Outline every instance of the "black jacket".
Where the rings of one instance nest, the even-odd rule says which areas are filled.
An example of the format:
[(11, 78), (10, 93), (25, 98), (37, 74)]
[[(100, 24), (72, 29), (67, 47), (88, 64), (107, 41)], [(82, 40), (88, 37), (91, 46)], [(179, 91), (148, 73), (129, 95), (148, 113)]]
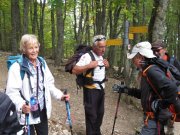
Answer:
[[(132, 88), (128, 90), (128, 95), (130, 95), (135, 97), (141, 99), (141, 101), (142, 107), (144, 112), (147, 112), (152, 111), (151, 106), (152, 101), (159, 99), (158, 95), (156, 94), (147, 80), (147, 78), (148, 77), (152, 84), (160, 94), (162, 98), (162, 99), (159, 105), (162, 107), (160, 108), (165, 108), (169, 107), (170, 104), (174, 104), (178, 101), (176, 101), (177, 97), (177, 86), (175, 82), (171, 80), (166, 76), (166, 72), (162, 70), (159, 66), (153, 64), (146, 72), (147, 77), (142, 76), (141, 80), (140, 89)], [(143, 69), (146, 69), (149, 65), (148, 63)]]

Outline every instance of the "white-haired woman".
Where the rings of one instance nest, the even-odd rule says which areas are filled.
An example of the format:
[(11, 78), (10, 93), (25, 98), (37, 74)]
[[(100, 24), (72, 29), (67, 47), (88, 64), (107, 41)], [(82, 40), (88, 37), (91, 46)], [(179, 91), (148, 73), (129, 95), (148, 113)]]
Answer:
[[(29, 114), (29, 116), (30, 134), (33, 135), (35, 134), (35, 130), (38, 135), (48, 135), (48, 118), (50, 118), (52, 105), (51, 107), (51, 94), (55, 99), (60, 100), (69, 100), (69, 95), (64, 95), (60, 90), (55, 87), (54, 83), (54, 79), (49, 69), (47, 64), (43, 58), (38, 56), (39, 52), (39, 49), (40, 45), (36, 36), (31, 34), (26, 34), (22, 36), (20, 43), (20, 50), (22, 53), (22, 62), (20, 63), (17, 62), (12, 65), (9, 70), (7, 83), (6, 92), (12, 100), (15, 103), (19, 118), (19, 121), (22, 126), (25, 125), (26, 119), (26, 114)], [(22, 76), (23, 73), (23, 78)]]

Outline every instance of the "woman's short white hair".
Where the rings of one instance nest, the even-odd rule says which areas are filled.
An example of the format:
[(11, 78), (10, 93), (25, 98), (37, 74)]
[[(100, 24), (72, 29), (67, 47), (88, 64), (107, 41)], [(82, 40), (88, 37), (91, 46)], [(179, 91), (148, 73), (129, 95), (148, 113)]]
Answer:
[(36, 36), (32, 34), (26, 34), (21, 37), (20, 46), (20, 50), (22, 53), (25, 52), (25, 47), (32, 44), (38, 44), (40, 46), (39, 42)]

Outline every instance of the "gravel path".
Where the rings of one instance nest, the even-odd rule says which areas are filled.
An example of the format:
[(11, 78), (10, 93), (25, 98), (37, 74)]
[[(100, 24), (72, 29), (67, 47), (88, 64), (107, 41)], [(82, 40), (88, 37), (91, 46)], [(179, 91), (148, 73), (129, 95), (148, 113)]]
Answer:
[[(82, 91), (83, 90), (79, 90), (77, 94), (75, 80), (75, 76), (64, 72), (64, 71), (63, 67), (56, 68), (53, 66), (53, 62), (51, 60), (47, 60), (49, 66), (55, 78), (55, 83), (57, 87), (63, 89), (67, 89), (70, 94), (71, 98), (70, 100), (71, 110), (71, 115), (73, 123), (73, 129), (74, 135), (85, 135), (85, 128), (84, 111), (82, 101), (83, 98)], [(116, 123), (114, 130), (114, 135), (134, 135), (136, 131), (137, 130), (138, 130), (142, 123), (142, 112), (140, 108), (139, 100), (135, 99), (129, 99), (129, 97), (122, 95), (117, 116)], [(115, 112), (116, 110), (118, 97), (118, 93), (114, 93), (111, 88), (114, 83), (119, 83), (119, 81), (111, 78), (109, 78), (107, 84), (106, 82), (105, 107), (105, 113), (103, 121), (102, 127), (101, 127), (103, 135), (111, 135), (114, 119)], [(66, 114), (65, 103), (63, 102), (58, 102), (54, 100), (53, 99), (52, 105), (53, 107), (51, 120), (50, 118), (49, 123), (49, 135), (71, 135), (71, 133), (67, 131), (69, 130), (69, 126), (66, 121)], [(6, 82), (7, 78), (7, 70), (5, 61), (8, 54), (10, 53), (4, 53), (0, 52), (0, 85), (0, 89), (4, 89), (5, 87)], [(175, 135), (180, 135), (180, 125), (179, 123), (175, 123), (175, 131), (176, 131)], [(131, 101), (136, 101), (132, 103), (135, 105), (124, 103), (128, 101), (131, 103)]]

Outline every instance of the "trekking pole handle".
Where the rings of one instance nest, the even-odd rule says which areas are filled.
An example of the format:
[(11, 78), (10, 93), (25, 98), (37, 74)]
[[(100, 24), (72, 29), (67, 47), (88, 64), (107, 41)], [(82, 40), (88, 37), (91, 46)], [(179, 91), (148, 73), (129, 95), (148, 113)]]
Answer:
[(29, 105), (29, 101), (26, 101), (26, 105)]
[[(26, 105), (30, 106), (29, 105), (29, 101), (26, 100)], [(29, 116), (29, 113), (26, 113), (27, 116)]]
[(67, 89), (64, 89), (64, 95), (67, 95)]

